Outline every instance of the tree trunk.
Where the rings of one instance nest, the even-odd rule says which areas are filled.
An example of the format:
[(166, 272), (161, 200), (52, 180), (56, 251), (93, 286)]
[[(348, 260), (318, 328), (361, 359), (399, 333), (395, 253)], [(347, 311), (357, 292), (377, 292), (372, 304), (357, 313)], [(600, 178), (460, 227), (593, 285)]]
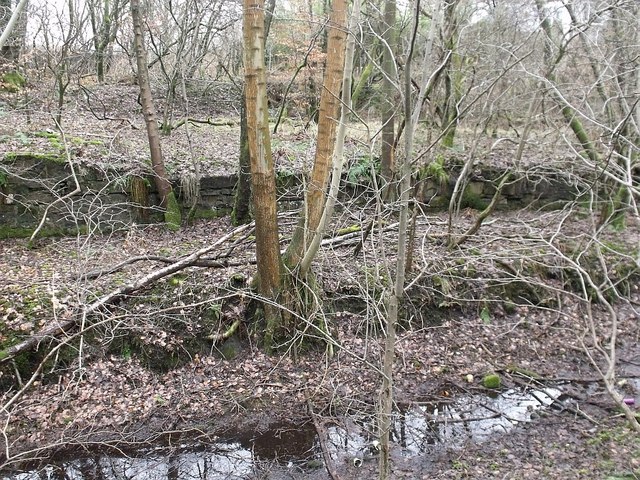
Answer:
[(232, 221), (235, 226), (250, 222), (251, 220), (250, 204), (251, 200), (251, 169), (248, 140), (247, 123), (246, 93), (243, 88), (240, 118), (240, 145), (238, 175), (238, 180), (234, 195), (234, 205), (232, 213)]
[(159, 194), (161, 206), (166, 209), (168, 205), (170, 195), (173, 195), (171, 184), (168, 180), (161, 149), (159, 129), (156, 118), (156, 113), (151, 92), (147, 62), (147, 54), (144, 41), (144, 36), (142, 24), (142, 15), (140, 11), (140, 0), (131, 0), (130, 4), (134, 34), (135, 51), (138, 71), (137, 76), (140, 89), (140, 96), (148, 137), (150, 152), (155, 184)]
[(346, 38), (346, 0), (334, 0), (328, 24), (327, 58), (320, 104), (317, 143), (314, 163), (307, 189), (305, 209), (285, 255), (285, 263), (290, 267), (297, 267), (307, 247), (308, 241), (317, 231), (325, 205), (326, 193), (335, 142), (337, 121), (340, 110), (340, 92), (343, 75)]
[(281, 324), (282, 317), (275, 303), (279, 297), (282, 267), (279, 246), (276, 200), (276, 188), (274, 162), (272, 157), (269, 131), (264, 50), (264, 0), (243, 0), (243, 21), (245, 84), (247, 119), (247, 127), (252, 183), (254, 212), (256, 227), (256, 253), (258, 268), (258, 291), (264, 299), (265, 326), (264, 345), (267, 350), (274, 348), (274, 339)]
[[(383, 53), (382, 67), (383, 73), (383, 79), (381, 95), (381, 119), (382, 123), (381, 144), (381, 173), (385, 183), (385, 188), (389, 188), (393, 178), (395, 167), (395, 154), (394, 149), (396, 102), (397, 94), (395, 82), (397, 76), (395, 67), (396, 33), (395, 25), (396, 21), (396, 0), (385, 0), (384, 9), (384, 16), (382, 37), (384, 41), (382, 49)], [(395, 196), (391, 195), (388, 199), (393, 200)]]
[[(251, 201), (251, 171), (248, 140), (247, 123), (246, 92), (243, 87), (241, 103), (240, 122), (240, 144), (238, 176), (238, 181), (234, 197), (234, 207), (232, 213), (232, 221), (234, 225), (248, 223), (251, 219), (250, 203)], [(268, 0), (267, 8), (265, 12), (264, 29), (264, 41), (266, 49), (266, 43), (271, 26), (274, 12), (276, 5), (276, 0)]]
[[(277, 347), (281, 341), (288, 341), (294, 332), (292, 320), (297, 313), (303, 313), (308, 303), (306, 292), (309, 284), (313, 284), (313, 278), (306, 278), (303, 292), (298, 289), (297, 269), (311, 234), (316, 232), (322, 216), (336, 133), (336, 126), (340, 103), (339, 97), (344, 65), (344, 55), (346, 40), (346, 0), (335, 0), (329, 22), (328, 51), (323, 88), (320, 104), (316, 157), (307, 192), (306, 208), (296, 229), (284, 261), (289, 267), (285, 273), (279, 247), (275, 187), (275, 171), (271, 151), (268, 121), (264, 50), (264, 0), (244, 0), (243, 28), (244, 42), (245, 84), (248, 134), (252, 181), (254, 213), (256, 225), (256, 252), (258, 267), (256, 282), (258, 291), (263, 298), (265, 319), (264, 346), (267, 351)], [(286, 306), (286, 314), (281, 311), (276, 302)]]
[[(121, 4), (120, 0), (116, 0), (112, 9), (111, 0), (93, 0), (88, 3), (92, 30), (95, 53), (96, 71), (97, 79), (99, 83), (104, 83), (104, 79), (107, 68), (106, 67), (107, 63), (105, 58), (107, 50), (115, 35), (115, 30), (119, 17)], [(97, 14), (99, 8), (101, 11), (100, 15)]]
[[(25, 8), (29, 0), (21, 0), (15, 8), (9, 19), (0, 36), (0, 52), (4, 58), (7, 52), (11, 52), (10, 48), (5, 48), (17, 24), (19, 19), (22, 12)], [(10, 57), (14, 54), (9, 53)], [(10, 7), (11, 2), (8, 2)]]
[(332, 215), (339, 191), (342, 173), (345, 161), (344, 156), (344, 142), (346, 134), (346, 126), (352, 107), (351, 91), (355, 48), (355, 41), (360, 15), (361, 0), (354, 0), (352, 13), (349, 23), (349, 35), (346, 47), (341, 96), (342, 109), (335, 144), (334, 159), (329, 193), (319, 226), (301, 262), (300, 273), (303, 278), (309, 270), (313, 259), (317, 253), (328, 222)]
[(421, 102), (412, 105), (412, 92), (411, 73), (413, 50), (420, 12), (417, 4), (413, 19), (412, 37), (406, 59), (404, 75), (404, 115), (407, 120), (405, 128), (405, 153), (399, 173), (400, 193), (400, 206), (398, 232), (398, 245), (395, 278), (394, 286), (388, 302), (385, 347), (383, 363), (383, 376), (380, 396), (379, 429), (381, 450), (379, 460), (379, 479), (384, 480), (390, 477), (390, 434), (392, 423), (393, 391), (393, 367), (395, 359), (396, 326), (398, 321), (398, 312), (404, 296), (404, 289), (406, 272), (405, 265), (409, 203), (409, 196), (411, 188), (411, 165), (413, 146), (413, 135), (420, 116)]
[(544, 55), (546, 66), (546, 70), (545, 77), (551, 85), (550, 93), (552, 98), (561, 109), (562, 114), (565, 120), (569, 125), (588, 158), (595, 163), (599, 163), (599, 155), (588, 134), (578, 116), (577, 112), (562, 97), (556, 89), (556, 79), (553, 73), (563, 55), (559, 55), (554, 59), (552, 58), (553, 38), (553, 34), (550, 20), (544, 13), (544, 0), (535, 0), (535, 2), (541, 27), (545, 35), (545, 46)]
[(446, 49), (445, 54), (448, 59), (446, 69), (444, 73), (445, 95), (443, 106), (442, 124), (444, 129), (444, 134), (441, 143), (441, 145), (447, 148), (453, 148), (457, 125), (459, 119), (458, 104), (462, 97), (462, 86), (463, 78), (461, 70), (462, 68), (462, 59), (458, 52), (459, 30), (458, 22), (456, 14), (456, 8), (459, 0), (454, 0), (445, 3), (443, 11), (443, 35)]

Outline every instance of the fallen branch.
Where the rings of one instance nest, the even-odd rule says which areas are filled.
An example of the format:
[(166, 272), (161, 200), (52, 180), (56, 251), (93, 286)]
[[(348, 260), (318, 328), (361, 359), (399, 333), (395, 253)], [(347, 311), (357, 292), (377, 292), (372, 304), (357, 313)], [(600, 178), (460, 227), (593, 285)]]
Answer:
[(184, 125), (188, 122), (192, 124), (204, 124), (214, 126), (227, 126), (231, 127), (236, 126), (237, 122), (229, 120), (223, 121), (215, 121), (208, 118), (204, 120), (192, 118), (184, 118), (179, 121), (174, 125), (169, 125), (171, 130), (175, 130)]
[(242, 320), (238, 319), (224, 332), (217, 334), (212, 334), (205, 337), (209, 340), (212, 340), (214, 344), (223, 340), (225, 340), (232, 336), (237, 330)]
[[(178, 258), (166, 257), (154, 255), (142, 255), (129, 258), (113, 266), (103, 269), (81, 274), (74, 278), (82, 280), (91, 280), (99, 278), (103, 276), (115, 273), (121, 270), (125, 267), (141, 261), (151, 261), (169, 264), (174, 264), (180, 262), (184, 257)], [(225, 259), (221, 260), (215, 259), (205, 259), (194, 260), (189, 266), (207, 268), (224, 268), (234, 266), (241, 266), (250, 263), (255, 263), (255, 260), (239, 261), (230, 261)]]
[[(142, 255), (129, 258), (111, 267), (82, 274), (75, 277), (73, 279), (90, 280), (114, 273), (129, 265), (142, 261), (154, 261), (169, 264), (173, 264), (181, 261), (184, 257), (173, 258), (155, 255)], [(224, 254), (218, 255), (214, 258), (200, 258), (189, 266), (205, 268), (224, 268), (232, 266), (240, 266), (257, 263), (255, 259), (242, 261), (231, 261), (227, 260), (231, 255), (235, 247), (239, 243), (251, 234), (253, 228), (242, 237), (236, 240)]]
[(163, 268), (150, 273), (126, 285), (120, 287), (104, 295), (97, 300), (86, 306), (77, 314), (65, 320), (45, 328), (21, 342), (17, 344), (0, 351), (0, 363), (5, 363), (22, 353), (38, 346), (41, 341), (47, 338), (52, 338), (64, 333), (73, 328), (81, 321), (86, 320), (88, 316), (95, 313), (126, 296), (145, 288), (162, 278), (172, 275), (186, 268), (194, 265), (199, 259), (239, 233), (252, 227), (252, 223), (237, 228), (219, 239), (213, 244), (203, 248), (182, 259)]
[(310, 400), (307, 398), (307, 404), (310, 415), (317, 433), (320, 446), (326, 469), (330, 476), (334, 480), (341, 480), (340, 476), (335, 469), (326, 444), (327, 433), (325, 428), (320, 423), (317, 419), (317, 415), (314, 413), (313, 406)]

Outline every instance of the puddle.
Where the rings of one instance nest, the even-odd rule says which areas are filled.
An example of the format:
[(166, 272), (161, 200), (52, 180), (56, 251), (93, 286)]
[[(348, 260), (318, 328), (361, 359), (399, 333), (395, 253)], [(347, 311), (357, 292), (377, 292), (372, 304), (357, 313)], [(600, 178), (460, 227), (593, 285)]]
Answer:
[[(77, 480), (114, 480), (124, 478), (132, 480), (180, 479), (231, 480), (247, 478), (255, 473), (260, 462), (268, 461), (277, 463), (290, 474), (321, 465), (321, 448), (313, 425), (309, 422), (302, 426), (285, 423), (273, 423), (264, 432), (238, 431), (230, 433), (232, 441), (203, 446), (187, 446), (138, 450), (128, 456), (87, 455), (69, 460), (52, 463), (41, 469), (3, 475), (1, 480), (37, 480), (54, 479)], [(536, 412), (548, 407), (561, 396), (559, 388), (542, 388), (538, 390), (510, 389), (491, 397), (484, 395), (460, 395), (447, 402), (416, 404), (396, 413), (391, 436), (394, 443), (405, 457), (417, 457), (441, 447), (461, 448), (470, 441), (481, 442), (490, 440), (494, 435), (506, 433), (520, 423), (534, 420)], [(376, 452), (372, 447), (375, 436), (373, 417), (348, 418), (344, 426), (327, 426), (326, 446), (337, 465), (344, 460), (373, 458)]]
[[(401, 447), (404, 456), (415, 456), (434, 451), (437, 447), (462, 448), (470, 441), (479, 442), (488, 441), (493, 435), (506, 433), (520, 423), (532, 421), (538, 411), (548, 407), (561, 396), (561, 390), (554, 388), (546, 388), (537, 390), (510, 389), (494, 397), (463, 395), (448, 403), (443, 402), (412, 406), (398, 413), (392, 428), (391, 437), (395, 445)], [(328, 448), (334, 458), (367, 456), (372, 454), (374, 424), (371, 419), (366, 419), (347, 429), (338, 427), (328, 427)]]
[(216, 480), (220, 479), (239, 480), (244, 479), (253, 472), (253, 456), (251, 452), (236, 443), (209, 446), (205, 451), (174, 450), (170, 452), (164, 449), (141, 450), (136, 453), (136, 457), (94, 456), (46, 466), (38, 471), (25, 472), (3, 477), (3, 479), (22, 480), (99, 480), (134, 479), (138, 480), (205, 479)]

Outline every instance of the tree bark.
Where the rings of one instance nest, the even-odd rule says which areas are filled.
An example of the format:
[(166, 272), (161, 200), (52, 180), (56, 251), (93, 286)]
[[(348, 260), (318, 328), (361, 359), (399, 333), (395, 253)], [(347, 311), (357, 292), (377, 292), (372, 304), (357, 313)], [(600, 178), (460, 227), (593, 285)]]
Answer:
[[(235, 225), (251, 222), (250, 201), (251, 203), (251, 172), (249, 151), (247, 127), (246, 92), (243, 86), (241, 105), (240, 136), (240, 153), (238, 175), (238, 181), (234, 198), (234, 206), (232, 214), (232, 220)], [(266, 49), (266, 43), (271, 26), (274, 12), (276, 5), (276, 0), (269, 0), (265, 13), (264, 28), (264, 44)]]
[(274, 347), (274, 337), (281, 323), (281, 315), (275, 303), (280, 295), (282, 264), (280, 255), (277, 217), (275, 172), (271, 149), (269, 130), (264, 52), (264, 0), (243, 0), (243, 20), (245, 85), (248, 141), (252, 181), (254, 213), (256, 226), (256, 254), (258, 266), (258, 291), (264, 299), (265, 326), (264, 344), (267, 351)]
[(288, 266), (293, 268), (297, 267), (305, 252), (309, 240), (317, 231), (325, 204), (326, 192), (335, 144), (337, 120), (340, 112), (340, 91), (343, 75), (347, 30), (346, 26), (347, 8), (345, 0), (334, 0), (328, 24), (327, 58), (320, 104), (317, 143), (314, 163), (308, 186), (304, 211), (285, 255), (285, 262)]
[(141, 102), (147, 131), (154, 179), (160, 198), (160, 205), (165, 209), (173, 188), (168, 180), (160, 143), (160, 136), (157, 121), (157, 116), (151, 92), (147, 60), (147, 54), (144, 41), (144, 36), (142, 24), (142, 15), (140, 9), (140, 0), (131, 0), (130, 3), (132, 20), (134, 32), (134, 42), (138, 73), (137, 74), (140, 91)]
[(251, 221), (250, 203), (251, 201), (251, 171), (248, 139), (247, 124), (246, 93), (243, 88), (242, 95), (242, 102), (240, 116), (240, 145), (238, 175), (238, 181), (234, 196), (234, 205), (232, 213), (232, 221), (234, 225), (244, 224)]
[(330, 189), (329, 193), (319, 226), (311, 241), (300, 266), (300, 273), (304, 277), (308, 271), (321, 243), (328, 222), (332, 215), (339, 191), (344, 163), (344, 142), (346, 134), (346, 125), (352, 106), (351, 90), (355, 49), (355, 41), (360, 15), (361, 0), (354, 0), (352, 12), (349, 24), (349, 35), (347, 42), (342, 83), (341, 102), (343, 106), (341, 114), (336, 138)]

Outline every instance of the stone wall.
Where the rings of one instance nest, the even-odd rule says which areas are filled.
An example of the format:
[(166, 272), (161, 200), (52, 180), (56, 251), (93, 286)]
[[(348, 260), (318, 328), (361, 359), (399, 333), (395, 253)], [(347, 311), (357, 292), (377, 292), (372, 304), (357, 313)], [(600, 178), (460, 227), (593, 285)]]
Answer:
[[(54, 155), (24, 154), (7, 154), (0, 164), (0, 238), (11, 236), (29, 236), (45, 214), (44, 232), (49, 234), (82, 231), (98, 231), (107, 232), (126, 228), (134, 223), (162, 221), (162, 216), (157, 206), (157, 199), (151, 177), (143, 180), (147, 188), (144, 201), (134, 202), (130, 184), (133, 175), (110, 169), (99, 169), (81, 165), (74, 165), (81, 191), (71, 194), (76, 188), (70, 165), (62, 158)], [(506, 186), (501, 203), (501, 208), (519, 208), (537, 200), (544, 202), (565, 201), (576, 197), (576, 189), (559, 177), (546, 176), (545, 178), (523, 179)], [(236, 175), (229, 175), (200, 179), (200, 197), (196, 211), (197, 217), (209, 217), (228, 213), (232, 207)], [(488, 170), (473, 176), (465, 191), (461, 207), (484, 208), (495, 190), (495, 180), (501, 173)], [(302, 198), (301, 180), (296, 174), (278, 177), (278, 197), (282, 208), (298, 207)], [(446, 208), (455, 182), (455, 172), (446, 186), (427, 181), (422, 190), (421, 200), (430, 207), (438, 209)], [(371, 186), (347, 184), (343, 190), (344, 197), (372, 198), (365, 193)], [(180, 181), (176, 181), (174, 186), (186, 211), (190, 206), (181, 189)]]

